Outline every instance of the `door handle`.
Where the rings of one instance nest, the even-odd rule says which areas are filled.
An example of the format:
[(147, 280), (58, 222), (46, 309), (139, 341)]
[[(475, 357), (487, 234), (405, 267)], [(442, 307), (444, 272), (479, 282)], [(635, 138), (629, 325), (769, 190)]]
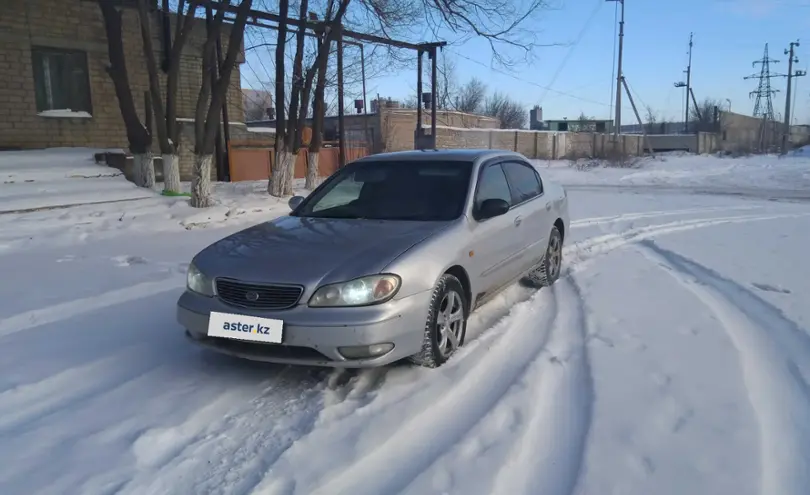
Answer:
[(552, 205), (549, 201), (549, 203), (546, 203), (545, 208), (548, 211), (550, 211)]
[(522, 221), (522, 218), (520, 217), (516, 217), (514, 221), (514, 224), (516, 227), (520, 225)]

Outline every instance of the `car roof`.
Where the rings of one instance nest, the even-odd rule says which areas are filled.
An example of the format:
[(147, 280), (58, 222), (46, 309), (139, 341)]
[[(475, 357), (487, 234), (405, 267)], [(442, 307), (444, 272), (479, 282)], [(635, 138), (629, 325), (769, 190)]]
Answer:
[(415, 150), (383, 153), (370, 155), (354, 161), (354, 163), (379, 161), (412, 161), (433, 160), (456, 161), (475, 161), (500, 156), (526, 159), (523, 155), (509, 150), (491, 149), (432, 149), (428, 150)]

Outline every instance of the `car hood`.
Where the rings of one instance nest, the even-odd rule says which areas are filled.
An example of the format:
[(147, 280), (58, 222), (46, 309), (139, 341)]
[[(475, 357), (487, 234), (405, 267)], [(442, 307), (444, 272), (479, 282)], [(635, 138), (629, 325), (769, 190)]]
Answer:
[(416, 244), (447, 227), (447, 222), (386, 221), (379, 220), (306, 218), (287, 216), (257, 225), (228, 236), (202, 250), (194, 259), (194, 265), (209, 277), (228, 277), (255, 282), (300, 284), (309, 287), (326, 283), (339, 282), (365, 275), (378, 273), (397, 257)]

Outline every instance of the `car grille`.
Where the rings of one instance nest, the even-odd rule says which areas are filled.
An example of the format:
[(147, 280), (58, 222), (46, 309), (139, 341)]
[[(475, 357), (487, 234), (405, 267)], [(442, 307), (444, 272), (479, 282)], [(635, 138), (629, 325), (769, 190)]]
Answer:
[(231, 305), (245, 308), (271, 310), (281, 310), (291, 308), (297, 304), (303, 292), (303, 286), (276, 285), (247, 283), (228, 279), (216, 279), (217, 296), (224, 302)]

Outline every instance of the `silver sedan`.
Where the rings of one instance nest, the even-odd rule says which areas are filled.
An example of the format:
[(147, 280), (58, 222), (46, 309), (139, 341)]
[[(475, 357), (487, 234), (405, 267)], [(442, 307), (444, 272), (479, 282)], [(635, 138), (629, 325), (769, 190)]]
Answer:
[(195, 256), (188, 270), (187, 289), (177, 303), (177, 318), (191, 340), (215, 351), (259, 361), (340, 367), (374, 367), (405, 359), (430, 368), (443, 364), (464, 342), (469, 313), (521, 278), (538, 288), (555, 283), (560, 274), (563, 242), (569, 226), (567, 195), (562, 187), (545, 180), (522, 154), (497, 150), (405, 151), (375, 155), (350, 163), (323, 182), (308, 196), (290, 198), (291, 214), (240, 231), (210, 245)]

